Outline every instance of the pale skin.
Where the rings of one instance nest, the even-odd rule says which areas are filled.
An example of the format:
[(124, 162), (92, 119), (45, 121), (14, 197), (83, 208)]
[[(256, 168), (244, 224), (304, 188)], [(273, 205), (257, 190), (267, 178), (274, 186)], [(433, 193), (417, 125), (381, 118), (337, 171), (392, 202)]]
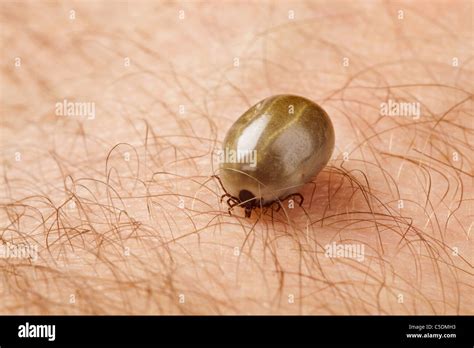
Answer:
[[(2, 31), (0, 240), (4, 245), (29, 247), (38, 258), (0, 257), (0, 313), (55, 314), (473, 314), (472, 176), (473, 170), (472, 2), (466, 1), (413, 2), (228, 2), (166, 3), (142, 1), (128, 4), (116, 2), (40, 3), (7, 2), (1, 4)], [(249, 220), (237, 206), (229, 217), (218, 181), (210, 177), (218, 173), (215, 155), (232, 123), (249, 107), (267, 96), (285, 93), (302, 95), (320, 104), (333, 119), (337, 145), (327, 168), (300, 191), (306, 199), (302, 207), (287, 201), (279, 212), (255, 210)], [(388, 101), (412, 103), (413, 109), (386, 114)], [(356, 252), (329, 253), (329, 247), (357, 246)], [(68, 109), (68, 102), (85, 102), (85, 109)]]

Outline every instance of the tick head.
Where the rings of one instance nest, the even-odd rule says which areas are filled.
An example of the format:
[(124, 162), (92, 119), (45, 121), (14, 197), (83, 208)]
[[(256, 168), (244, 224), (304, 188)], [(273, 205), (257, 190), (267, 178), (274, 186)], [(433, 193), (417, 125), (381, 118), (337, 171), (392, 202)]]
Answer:
[(256, 205), (256, 199), (252, 192), (249, 191), (244, 189), (239, 192), (239, 199), (243, 207), (250, 208)]

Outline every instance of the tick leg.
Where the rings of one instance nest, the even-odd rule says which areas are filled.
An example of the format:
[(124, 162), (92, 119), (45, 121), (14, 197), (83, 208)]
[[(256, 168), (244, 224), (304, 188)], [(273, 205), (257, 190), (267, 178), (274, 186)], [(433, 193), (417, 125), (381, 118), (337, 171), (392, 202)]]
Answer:
[(299, 206), (301, 207), (304, 201), (304, 197), (303, 195), (299, 193), (296, 193), (293, 195), (300, 198)]
[(272, 206), (275, 204), (277, 205), (276, 212), (279, 212), (282, 206), (281, 207), (281, 202), (277, 201), (273, 203)]
[(304, 201), (304, 196), (299, 193), (295, 193), (291, 194), (280, 200), (281, 201), (285, 201), (289, 199), (294, 197), (298, 197), (300, 199), (299, 203), (298, 203), (300, 207), (301, 207)]
[(221, 187), (227, 196), (231, 196), (226, 190), (223, 184), (222, 183), (221, 179), (216, 175), (212, 175), (211, 178), (216, 178), (218, 181)]
[(239, 205), (240, 203), (241, 202), (235, 199), (235, 198), (231, 196), (227, 201), (228, 207), (228, 212), (230, 216), (232, 215), (231, 212), (235, 206)]
[(226, 193), (224, 194), (220, 197), (220, 202), (221, 202), (225, 199), (223, 198), (229, 197), (233, 198), (232, 197), (230, 194)]
[[(233, 196), (227, 192), (222, 183), (221, 179), (216, 175), (213, 175), (210, 177), (215, 178), (219, 181), (220, 185), (225, 193), (220, 197), (220, 202), (223, 202), (224, 199), (227, 198), (228, 211), (229, 215), (232, 215), (231, 211), (232, 211), (234, 207), (241, 204), (242, 203), (238, 198)], [(252, 208), (245, 207), (245, 217), (249, 217), (251, 216)]]
[(229, 197), (236, 198), (227, 192), (223, 184), (222, 183), (221, 179), (216, 175), (212, 175), (211, 178), (216, 178), (218, 181), (221, 187), (224, 192), (225, 193), (221, 196), (220, 201), (222, 202), (225, 197)]
[[(279, 211), (281, 208), (281, 203), (277, 200), (278, 201), (273, 201), (269, 206), (271, 209), (273, 214), (273, 211), (279, 212)], [(275, 208), (276, 205), (276, 210)]]
[[(235, 206), (241, 203), (239, 202), (241, 201), (239, 201), (233, 197), (231, 197), (227, 199), (227, 204), (228, 206), (233, 208)], [(232, 203), (234, 204), (231, 204)]]

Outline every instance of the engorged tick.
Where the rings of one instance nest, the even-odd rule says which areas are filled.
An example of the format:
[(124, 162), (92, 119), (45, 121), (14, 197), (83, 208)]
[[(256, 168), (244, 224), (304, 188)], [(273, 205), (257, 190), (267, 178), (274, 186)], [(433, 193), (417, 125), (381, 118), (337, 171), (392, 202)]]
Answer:
[(245, 208), (245, 217), (250, 217), (253, 210), (259, 207), (266, 207), (283, 201), (294, 196), (300, 197), (300, 206), (304, 199), (297, 191), (316, 176), (328, 162), (334, 149), (335, 137), (332, 123), (326, 112), (317, 104), (303, 97), (292, 95), (277, 95), (262, 100), (244, 113), (230, 128), (225, 138), (220, 163), (220, 174), (218, 178), (225, 192), (221, 199), (227, 198), (229, 213), (236, 205)]

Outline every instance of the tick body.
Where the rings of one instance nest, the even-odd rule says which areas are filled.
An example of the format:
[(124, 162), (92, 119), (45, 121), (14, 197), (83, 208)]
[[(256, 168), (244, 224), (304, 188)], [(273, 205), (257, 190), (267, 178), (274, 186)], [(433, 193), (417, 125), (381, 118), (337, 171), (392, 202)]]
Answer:
[(246, 217), (250, 217), (252, 210), (258, 207), (268, 206), (294, 195), (300, 196), (302, 204), (303, 197), (297, 193), (299, 189), (317, 175), (329, 161), (334, 148), (335, 138), (333, 126), (327, 113), (315, 103), (303, 97), (292, 95), (277, 95), (265, 99), (250, 108), (231, 126), (224, 140), (220, 166), (219, 178), (225, 192), (222, 198), (227, 198), (229, 210), (236, 206), (244, 207)]

